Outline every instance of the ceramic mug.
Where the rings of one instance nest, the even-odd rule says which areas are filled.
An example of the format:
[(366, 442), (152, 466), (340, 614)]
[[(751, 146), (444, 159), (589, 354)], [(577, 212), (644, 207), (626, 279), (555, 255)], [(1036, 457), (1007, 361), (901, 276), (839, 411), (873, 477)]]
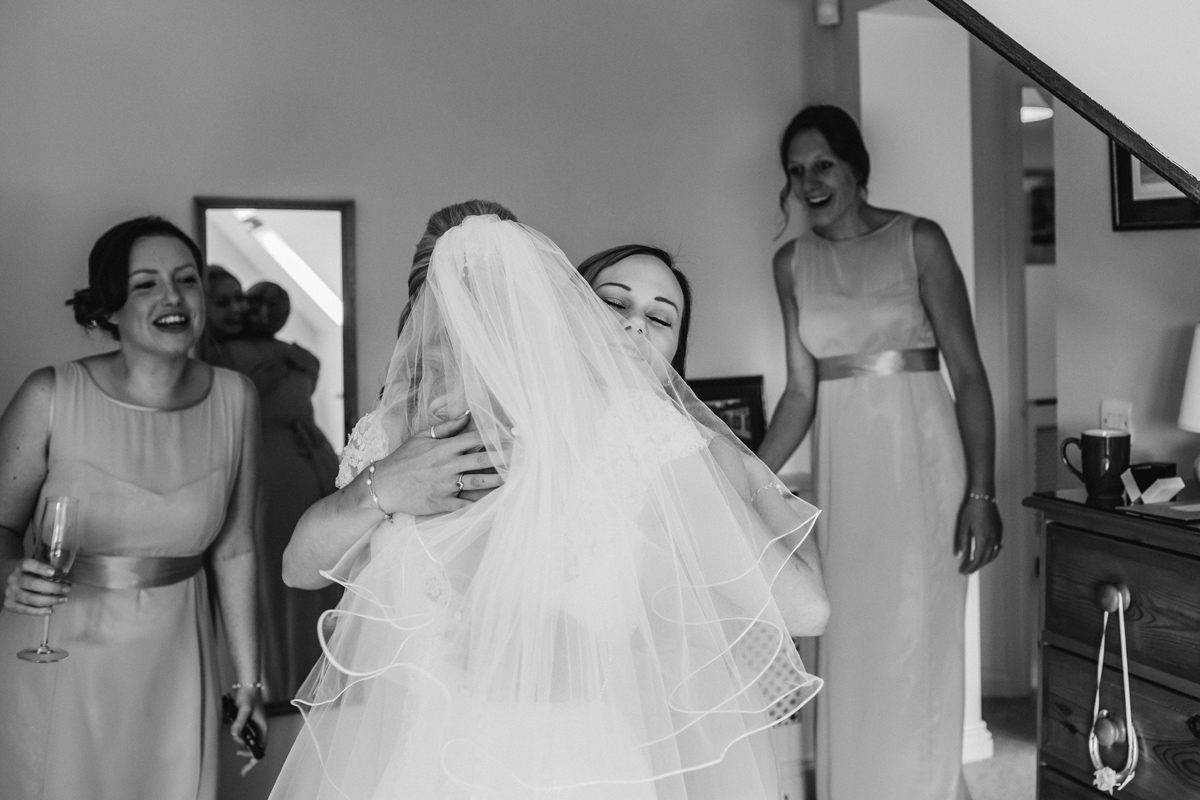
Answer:
[[(1121, 476), (1130, 466), (1130, 452), (1131, 438), (1129, 432), (1112, 429), (1092, 429), (1083, 432), (1080, 437), (1069, 437), (1062, 442), (1061, 457), (1065, 465), (1083, 481), (1089, 497), (1097, 499), (1117, 499), (1121, 497), (1124, 489)], [(1068, 447), (1073, 444), (1080, 450), (1081, 469), (1077, 469), (1070, 461), (1067, 454)]]

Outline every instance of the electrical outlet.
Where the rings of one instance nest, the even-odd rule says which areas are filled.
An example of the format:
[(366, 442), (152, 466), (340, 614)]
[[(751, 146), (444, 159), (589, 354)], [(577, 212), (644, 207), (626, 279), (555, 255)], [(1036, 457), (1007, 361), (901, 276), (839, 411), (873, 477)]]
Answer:
[(1106, 429), (1122, 430), (1127, 432), (1131, 430), (1132, 402), (1110, 399), (1106, 399), (1101, 401), (1100, 410), (1100, 427)]

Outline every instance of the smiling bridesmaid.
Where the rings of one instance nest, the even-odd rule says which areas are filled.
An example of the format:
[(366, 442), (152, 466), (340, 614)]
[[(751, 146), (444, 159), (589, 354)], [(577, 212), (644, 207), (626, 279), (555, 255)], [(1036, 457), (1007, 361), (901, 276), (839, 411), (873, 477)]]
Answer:
[[(831, 618), (819, 647), (819, 673), (827, 682), (818, 703), (817, 800), (852, 800), (887, 797), (897, 800), (963, 800), (969, 796), (961, 771), (964, 689), (964, 624), (967, 577), (1000, 554), (1001, 524), (995, 500), (993, 406), (987, 377), (978, 351), (965, 282), (944, 233), (935, 222), (867, 203), (870, 159), (855, 121), (835, 106), (809, 106), (792, 119), (781, 138), (780, 155), (786, 179), (779, 201), (786, 218), (792, 201), (803, 209), (809, 229), (780, 248), (773, 261), (776, 287), (783, 314), (788, 380), (758, 455), (776, 472), (813, 427), (813, 478), (821, 515), (816, 527), (831, 606)], [(955, 395), (953, 400), (938, 369), (944, 357)]]
[[(251, 718), (264, 727), (254, 609), (255, 559), (252, 535), (257, 477), (258, 404), (250, 382), (236, 373), (203, 364), (190, 356), (204, 327), (203, 259), (191, 238), (161, 217), (142, 217), (114, 226), (96, 241), (89, 258), (89, 285), (69, 301), (81, 326), (106, 331), (117, 343), (113, 351), (37, 370), (21, 386), (0, 419), (0, 574), (6, 580), (0, 630), (0, 779), (5, 797), (191, 800), (215, 799), (220, 695), (230, 691), (238, 710), (234, 733)], [(53, 495), (78, 498), (80, 552), (65, 582), (55, 582), (52, 569), (32, 558), (27, 528), (40, 501)], [(53, 665), (18, 661), (15, 652), (40, 640), (43, 620), (53, 612), (53, 641), (70, 655)], [(220, 611), (233, 661), (233, 685), (219, 686), (213, 619)]]

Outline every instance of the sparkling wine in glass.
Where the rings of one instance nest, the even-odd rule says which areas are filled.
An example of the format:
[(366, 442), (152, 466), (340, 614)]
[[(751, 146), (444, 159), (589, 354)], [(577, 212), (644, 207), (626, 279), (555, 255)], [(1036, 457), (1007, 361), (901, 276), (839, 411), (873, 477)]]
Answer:
[[(53, 567), (55, 573), (48, 580), (62, 581), (73, 564), (78, 546), (77, 521), (77, 499), (70, 497), (46, 497), (43, 503), (38, 522), (33, 559)], [(42, 643), (37, 647), (23, 650), (18, 653), (18, 658), (37, 663), (54, 663), (69, 655), (66, 650), (49, 646), (49, 631), (50, 615), (46, 615), (44, 619)]]

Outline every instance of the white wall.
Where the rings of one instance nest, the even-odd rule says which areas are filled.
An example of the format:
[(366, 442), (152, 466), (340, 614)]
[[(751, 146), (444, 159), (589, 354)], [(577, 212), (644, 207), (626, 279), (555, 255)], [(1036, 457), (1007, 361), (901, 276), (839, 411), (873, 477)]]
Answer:
[[(1195, 46), (1200, 25), (1200, 3), (1162, 0), (971, 0), (970, 6), (1066, 78), (1193, 175), (1200, 175), (1200, 139), (1194, 133), (1200, 126), (1200, 105), (1191, 101), (1200, 82), (1200, 49)], [(1188, 102), (1171, 102), (1175, 97)]]
[(871, 156), (870, 203), (887, 208), (896, 208), (937, 221), (947, 235), (972, 297), (974, 293), (975, 228), (974, 224), (969, 37), (961, 27), (923, 0), (894, 0), (859, 14), (861, 97), (861, 121), (865, 143)]
[[(1058, 103), (1055, 121), (1057, 256), (1057, 322), (1058, 424), (1061, 437), (1098, 425), (1100, 400), (1107, 398), (1133, 401), (1133, 459), (1173, 460), (1181, 465), (1181, 474), (1190, 477), (1190, 464), (1200, 450), (1200, 437), (1177, 429), (1176, 420), (1193, 328), (1200, 319), (1200, 230), (1113, 232), (1111, 225), (1107, 138), (1084, 120)], [(1186, 115), (1188, 103), (1178, 101), (1170, 106)], [(1079, 482), (1068, 474), (1062, 485), (1079, 486)]]
[(775, 138), (803, 101), (801, 38), (810, 13), (804, 4), (774, 0), (619, 0), (584, 4), (550, 0), (299, 3), (276, 0), (164, 3), (157, 0), (48, 0), (0, 5), (0, 254), (8, 282), (0, 301), (0, 334), (9, 344), (0, 365), (0, 394), (7, 399), (29, 370), (104, 346), (90, 343), (76, 330), (62, 301), (85, 282), (86, 251), (104, 228), (134, 214), (159, 212), (190, 228), (193, 194), (355, 198), (358, 204), (359, 398), (373, 398), (390, 351), (413, 247), (430, 211), (475, 195), (499, 200), (558, 241), (573, 259), (622, 241), (648, 239), (678, 250), (697, 293), (692, 375), (764, 373), (770, 402), (782, 391), (784, 362), (779, 317), (770, 274), (780, 184)]

